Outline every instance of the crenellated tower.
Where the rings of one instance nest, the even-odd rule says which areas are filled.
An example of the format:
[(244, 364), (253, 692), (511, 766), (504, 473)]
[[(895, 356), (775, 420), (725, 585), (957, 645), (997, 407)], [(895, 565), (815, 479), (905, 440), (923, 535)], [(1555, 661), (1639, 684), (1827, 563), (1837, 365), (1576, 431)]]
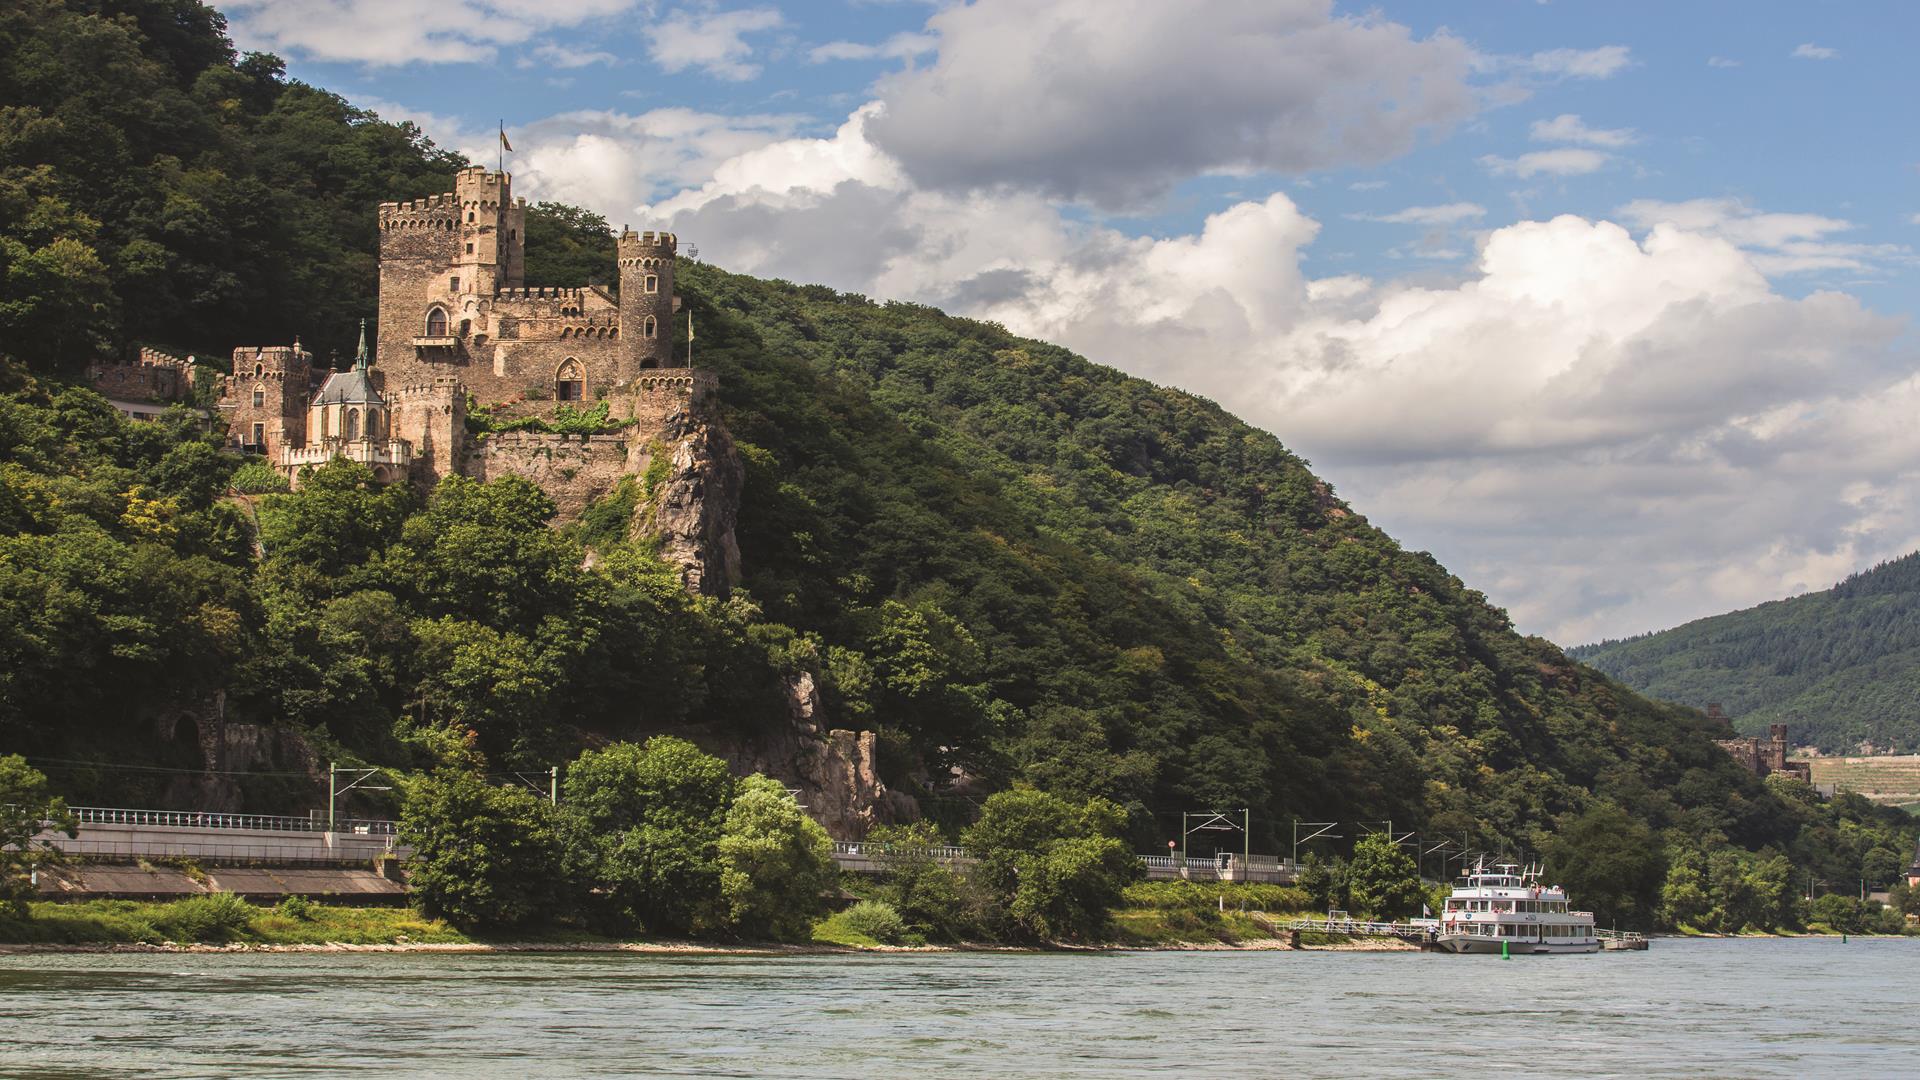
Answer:
[(312, 382), (313, 357), (296, 342), (290, 347), (236, 347), (223, 405), (230, 407), (228, 421), (231, 440), (247, 451), (266, 455), (269, 461), (275, 461), (283, 449), (305, 443), (305, 412)]
[(619, 298), (619, 336), (629, 369), (624, 375), (629, 380), (640, 370), (672, 365), (672, 328), (674, 320), (674, 270), (677, 246), (676, 236), (668, 232), (623, 230), (616, 245), (620, 279)]

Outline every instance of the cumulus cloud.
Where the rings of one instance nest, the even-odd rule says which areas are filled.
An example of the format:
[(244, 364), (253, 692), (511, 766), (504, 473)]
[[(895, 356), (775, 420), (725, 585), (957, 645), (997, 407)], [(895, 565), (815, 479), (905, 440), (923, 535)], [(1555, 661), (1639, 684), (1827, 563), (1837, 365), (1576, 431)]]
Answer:
[[(729, 116), (676, 107), (633, 114), (607, 110), (584, 110), (562, 113), (507, 129), (515, 149), (505, 163), (514, 180), (516, 196), (579, 204), (607, 214), (615, 225), (638, 220), (643, 206), (665, 194), (700, 184), (751, 152), (790, 139), (803, 118), (772, 113)], [(474, 161), (492, 163), (497, 149), (496, 129), (471, 127), (453, 118), (378, 99), (360, 98), (354, 102), (392, 121), (411, 120), (440, 145), (459, 151)]]
[(809, 51), (809, 60), (814, 63), (851, 60), (896, 59), (911, 59), (937, 49), (938, 39), (928, 34), (901, 32), (877, 44), (860, 43), (849, 41), (835, 41), (815, 47)]
[[(1381, 525), (1428, 548), (1511, 611), (1523, 627), (1568, 642), (1633, 632), (1832, 581), (1863, 563), (1920, 545), (1920, 433), (1908, 420), (1920, 399), (1900, 326), (1831, 291), (1793, 299), (1772, 288), (1762, 243), (1829, 242), (1847, 223), (1812, 216), (1768, 215), (1734, 204), (1632, 204), (1618, 224), (1567, 216), (1489, 231), (1473, 266), (1438, 284), (1308, 274), (1303, 267), (1320, 226), (1283, 193), (1230, 206), (1189, 234), (1138, 238), (1067, 215), (1038, 194), (925, 191), (867, 133), (873, 105), (828, 137), (773, 141), (719, 167), (714, 180), (652, 205), (647, 222), (672, 226), (727, 266), (943, 305), (1072, 347), (1099, 361), (1209, 396), (1289, 442)], [(1374, 215), (1440, 228), (1476, 219), (1474, 204), (1449, 204)]]
[(1736, 68), (1741, 66), (1741, 62), (1737, 60), (1716, 55), (1708, 58), (1707, 65), (1716, 68)]
[(922, 67), (888, 76), (878, 86), (886, 107), (869, 126), (873, 142), (895, 158), (921, 188), (953, 192), (1015, 188), (1117, 208), (1136, 206), (1195, 174), (1305, 170), (1382, 161), (1405, 152), (1426, 132), (1442, 130), (1475, 112), (1479, 102), (1467, 84), (1473, 53), (1464, 43), (1441, 34), (1419, 40), (1404, 26), (1376, 17), (1335, 16), (1328, 0), (1219, 0), (1200, 19), (1188, 7), (1151, 0), (1068, 0), (1039, 7), (1020, 0), (981, 0), (935, 13), (927, 27), (940, 41), (937, 58)]
[(1355, 219), (1384, 223), (1435, 226), (1452, 225), (1486, 216), (1486, 208), (1472, 203), (1454, 203), (1445, 205), (1412, 207), (1386, 214), (1354, 214), (1349, 216)]
[(358, 62), (376, 66), (491, 61), (502, 46), (523, 44), (544, 31), (568, 28), (628, 12), (639, 0), (228, 0), (220, 5), (235, 41), (244, 47), (325, 61)]
[(1755, 265), (1770, 275), (1835, 270), (1868, 271), (1890, 263), (1912, 263), (1912, 252), (1903, 245), (1858, 243), (1833, 239), (1836, 235), (1857, 229), (1851, 221), (1814, 214), (1765, 212), (1730, 197), (1671, 202), (1643, 199), (1624, 204), (1616, 213), (1624, 221), (1644, 228), (1666, 224), (1721, 237), (1748, 250)]
[(1617, 149), (1633, 144), (1638, 138), (1633, 129), (1599, 129), (1588, 127), (1578, 114), (1563, 114), (1553, 119), (1536, 121), (1530, 126), (1529, 137), (1535, 141), (1571, 143)]
[(1818, 60), (1830, 60), (1838, 58), (1839, 53), (1836, 49), (1808, 42), (1798, 45), (1790, 54), (1792, 58)]
[(731, 81), (746, 81), (759, 75), (762, 66), (751, 61), (755, 47), (746, 40), (746, 35), (779, 28), (786, 20), (775, 8), (764, 7), (727, 11), (698, 11), (676, 10), (649, 30), (648, 39), (649, 57), (667, 73), (676, 73), (694, 67), (713, 77)]
[(1610, 159), (1608, 154), (1588, 149), (1564, 148), (1522, 154), (1515, 158), (1504, 158), (1493, 154), (1480, 157), (1480, 163), (1495, 175), (1510, 175), (1524, 179), (1539, 175), (1564, 176), (1580, 175), (1594, 172), (1605, 166)]

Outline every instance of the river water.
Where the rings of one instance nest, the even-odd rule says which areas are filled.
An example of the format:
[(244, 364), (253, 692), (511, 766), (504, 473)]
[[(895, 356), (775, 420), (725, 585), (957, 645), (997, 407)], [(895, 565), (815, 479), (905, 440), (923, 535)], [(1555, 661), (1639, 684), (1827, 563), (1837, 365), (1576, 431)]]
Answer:
[(0, 956), (0, 1075), (10, 1078), (359, 1076), (493, 1078), (651, 1075), (848, 1078), (1172, 1075), (1378, 1077), (1463, 1075), (1495, 1069), (1547, 1076), (1913, 1076), (1920, 1073), (1920, 939), (1657, 941), (1649, 952), (1505, 959), (1409, 953), (1282, 953), (938, 954), (766, 957), (632, 955), (146, 954)]

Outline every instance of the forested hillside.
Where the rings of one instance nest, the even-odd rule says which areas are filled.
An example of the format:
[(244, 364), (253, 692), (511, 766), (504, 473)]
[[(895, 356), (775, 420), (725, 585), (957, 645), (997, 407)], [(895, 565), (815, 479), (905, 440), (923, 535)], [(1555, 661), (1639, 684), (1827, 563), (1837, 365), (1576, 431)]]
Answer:
[(1830, 589), (1691, 622), (1669, 630), (1576, 648), (1571, 655), (1654, 697), (1695, 706), (1721, 702), (1740, 730), (1759, 734), (1771, 723), (1789, 723), (1793, 740), (1829, 753), (1920, 752), (1920, 555), (1915, 553), (1853, 576)]
[[(981, 792), (1016, 784), (1121, 803), (1141, 848), (1162, 845), (1183, 810), (1252, 807), (1256, 849), (1284, 847), (1290, 819), (1387, 821), (1474, 847), (1548, 851), (1571, 878), (1584, 845), (1553, 842), (1554, 831), (1613, 837), (1634, 862), (1593, 879), (1626, 883), (1617, 912), (1728, 927), (1790, 922), (1799, 868), (1839, 881), (1911, 848), (1911, 826), (1850, 799), (1829, 805), (1751, 777), (1710, 742), (1717, 730), (1695, 711), (1643, 699), (1511, 623), (1428, 555), (1405, 550), (1344, 503), (1276, 438), (1193, 396), (1131, 378), (1050, 345), (928, 308), (749, 278), (684, 259), (678, 285), (700, 328), (694, 361), (719, 373), (721, 410), (747, 467), (738, 531), (745, 579), (729, 598), (690, 597), (625, 524), (636, 493), (627, 489), (565, 529), (547, 529), (553, 504), (524, 481), (446, 481), (430, 494), (376, 485), (362, 469), (336, 461), (295, 493), (240, 497), (228, 488), (239, 462), (186, 420), (130, 426), (95, 394), (62, 381), (91, 352), (136, 337), (208, 347), (349, 334), (372, 289), (373, 203), (438, 191), (454, 162), (418, 137), (281, 76), (271, 58), (233, 57), (212, 14), (190, 1), (31, 3), (0, 18), (0, 92), (14, 122), (0, 129), (0, 240), (9, 261), (0, 324), (0, 749), (25, 753), (75, 799), (187, 800), (203, 763), (180, 717), (211, 703), (315, 755), (421, 769), (467, 731), (496, 767), (541, 767), (590, 745), (671, 730), (715, 745), (791, 724), (783, 682), (805, 672), (821, 689), (824, 725), (879, 732), (884, 778), (951, 830), (967, 822)], [(199, 234), (167, 222), (233, 222), (200, 196), (239, 183), (269, 200), (280, 183), (303, 185), (313, 217), (219, 242), (281, 275), (268, 284), (194, 256)], [(574, 274), (612, 264), (611, 236), (593, 215), (550, 207), (542, 226)], [(105, 68), (128, 67), (171, 107), (129, 104), (61, 81), (79, 40)], [(315, 797), (293, 758), (225, 779), (257, 810), (297, 809)], [(164, 266), (180, 303), (154, 304), (142, 285), (140, 253)], [(120, 146), (120, 159), (96, 168), (88, 138)], [(529, 277), (543, 239), (529, 220)], [(305, 122), (266, 141), (291, 110)], [(183, 122), (205, 142), (168, 141)]]

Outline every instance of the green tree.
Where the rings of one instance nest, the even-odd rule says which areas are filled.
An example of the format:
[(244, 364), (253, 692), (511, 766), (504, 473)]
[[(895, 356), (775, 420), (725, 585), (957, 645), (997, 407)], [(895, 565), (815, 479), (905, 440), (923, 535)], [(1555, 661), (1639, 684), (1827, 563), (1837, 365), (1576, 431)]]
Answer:
[(1351, 901), (1354, 907), (1379, 919), (1390, 920), (1417, 914), (1427, 895), (1412, 856), (1384, 834), (1374, 833), (1362, 838), (1357, 844), (1348, 869), (1348, 883)]
[(568, 862), (563, 834), (552, 806), (524, 788), (497, 786), (469, 763), (439, 769), (409, 784), (399, 827), (400, 840), (414, 850), (409, 862), (413, 898), (424, 914), (443, 918), (465, 930), (493, 932), (549, 921), (565, 913), (573, 890), (567, 879)]
[(641, 927), (653, 933), (684, 934), (722, 922), (720, 841), (736, 787), (723, 762), (682, 739), (658, 735), (642, 745), (625, 743), (582, 754), (567, 772), (563, 797), (576, 834), (584, 871), (597, 886), (596, 907), (601, 920), (618, 927)]
[(969, 882), (936, 856), (933, 849), (946, 845), (937, 828), (927, 821), (875, 829), (866, 839), (871, 848), (879, 848), (882, 873), (878, 897), (888, 903), (913, 931), (930, 940), (950, 942), (964, 940), (981, 932)]
[(1091, 939), (1104, 933), (1126, 887), (1144, 872), (1120, 836), (1127, 820), (1122, 808), (1102, 798), (1076, 803), (1032, 788), (1016, 788), (989, 796), (978, 820), (963, 834), (963, 843), (977, 860), (974, 874), (1017, 934), (1043, 940)]
[(51, 795), (45, 777), (18, 755), (0, 755), (0, 913), (23, 919), (29, 912), (25, 902), (34, 896), (33, 873), (39, 869), (59, 862), (62, 855), (55, 845), (35, 839), (42, 831), (63, 832), (70, 837), (77, 835), (76, 821), (63, 799)]
[(737, 795), (728, 811), (718, 845), (721, 896), (735, 930), (750, 937), (795, 940), (806, 938), (814, 920), (825, 911), (825, 895), (837, 879), (830, 838), (820, 825), (807, 817), (782, 783), (756, 774), (739, 782)]
[(1545, 845), (1545, 874), (1549, 881), (1564, 887), (1577, 906), (1593, 911), (1599, 924), (1645, 930), (1654, 926), (1668, 873), (1661, 843), (1652, 831), (1612, 804), (1603, 802), (1562, 826)]

